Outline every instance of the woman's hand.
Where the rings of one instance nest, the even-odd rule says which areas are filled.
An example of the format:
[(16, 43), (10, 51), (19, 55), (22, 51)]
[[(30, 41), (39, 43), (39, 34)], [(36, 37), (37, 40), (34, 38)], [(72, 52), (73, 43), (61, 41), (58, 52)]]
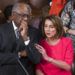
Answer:
[(45, 60), (49, 60), (47, 59), (49, 58), (45, 50), (41, 45), (37, 44), (35, 44), (36, 49), (40, 52)]

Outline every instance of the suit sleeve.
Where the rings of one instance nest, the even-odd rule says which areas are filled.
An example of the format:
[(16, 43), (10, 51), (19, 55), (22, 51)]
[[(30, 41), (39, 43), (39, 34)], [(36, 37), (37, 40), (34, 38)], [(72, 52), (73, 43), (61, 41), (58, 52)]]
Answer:
[(37, 43), (38, 43), (39, 38), (38, 40), (39, 35), (37, 31), (36, 34), (35, 32), (32, 36), (31, 34), (32, 39), (27, 47), (26, 46), (27, 50), (26, 48), (28, 54), (28, 58), (35, 64), (39, 63), (41, 59), (42, 56), (41, 55), (35, 47), (34, 44)]
[(34, 46), (34, 44), (30, 44), (26, 47), (28, 48), (26, 49), (28, 54), (28, 58), (35, 64), (39, 63), (41, 59), (41, 55), (38, 51)]
[(10, 64), (14, 64), (17, 63), (18, 55), (16, 53), (12, 52), (8, 52), (4, 51), (6, 50), (3, 46), (2, 48), (3, 41), (1, 33), (0, 36), (0, 65)]
[(0, 65), (11, 64), (15, 64), (19, 62), (17, 61), (18, 59), (18, 55), (14, 53), (0, 53)]

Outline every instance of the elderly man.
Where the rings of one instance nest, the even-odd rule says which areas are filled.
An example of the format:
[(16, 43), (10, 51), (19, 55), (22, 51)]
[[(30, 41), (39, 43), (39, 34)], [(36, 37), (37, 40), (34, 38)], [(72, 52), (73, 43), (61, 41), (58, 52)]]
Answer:
[[(41, 55), (40, 54), (36, 49), (34, 46), (35, 43), (37, 43), (37, 39), (38, 37), (37, 33), (38, 33), (35, 29), (28, 25), (30, 16), (31, 14), (31, 8), (29, 7), (30, 6), (24, 3), (17, 3), (13, 6), (12, 11), (12, 22), (10, 23), (6, 23), (2, 25), (1, 24), (0, 31), (0, 75), (26, 75), (26, 72), (27, 71), (29, 75), (34, 75), (34, 64), (36, 64), (40, 62)], [(26, 68), (26, 71), (24, 69)]]

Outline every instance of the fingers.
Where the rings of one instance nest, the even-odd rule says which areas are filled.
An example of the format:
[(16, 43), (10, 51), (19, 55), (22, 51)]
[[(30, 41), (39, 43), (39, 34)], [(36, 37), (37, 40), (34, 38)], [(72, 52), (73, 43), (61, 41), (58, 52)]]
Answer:
[(38, 44), (35, 44), (35, 46), (39, 47), (37, 48), (42, 48), (42, 46)]
[(43, 47), (38, 44), (35, 44), (35, 46), (36, 48), (41, 50), (42, 48)]
[(18, 55), (21, 57), (26, 57), (27, 56), (27, 52), (24, 50), (25, 51), (18, 52)]
[(20, 26), (19, 29), (21, 35), (23, 39), (27, 38), (28, 31), (28, 27), (27, 22), (23, 21), (22, 21)]
[(22, 21), (20, 26), (19, 29), (20, 31), (24, 29), (25, 30), (27, 30), (28, 26), (27, 22), (23, 21)]
[(37, 48), (40, 53), (44, 53), (44, 49), (41, 45), (37, 44), (35, 44), (36, 49)]

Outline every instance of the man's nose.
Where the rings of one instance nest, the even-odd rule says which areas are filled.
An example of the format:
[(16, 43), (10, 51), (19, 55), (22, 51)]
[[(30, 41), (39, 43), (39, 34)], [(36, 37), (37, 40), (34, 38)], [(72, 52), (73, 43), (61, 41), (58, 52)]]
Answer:
[(26, 16), (22, 18), (24, 19), (22, 20), (28, 20), (28, 17)]
[(24, 17), (21, 19), (27, 22), (28, 21), (28, 17)]

